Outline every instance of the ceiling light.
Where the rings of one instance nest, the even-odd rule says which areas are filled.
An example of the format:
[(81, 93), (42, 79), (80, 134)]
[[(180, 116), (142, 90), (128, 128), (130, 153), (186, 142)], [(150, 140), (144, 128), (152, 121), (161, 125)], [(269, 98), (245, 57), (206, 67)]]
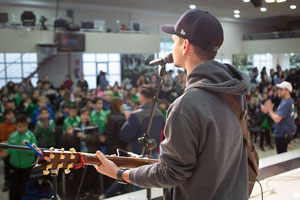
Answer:
[(286, 0), (276, 0), (277, 4), (278, 3), (286, 2)]
[(290, 53), (290, 56), (294, 56), (295, 54), (294, 53)]
[(296, 9), (297, 8), (296, 5), (290, 5), (290, 9)]
[(240, 11), (238, 10), (234, 10), (234, 14), (240, 14)]
[(235, 14), (234, 17), (236, 18), (240, 18), (240, 15), (239, 14)]
[(190, 5), (189, 8), (192, 9), (196, 9), (196, 5)]
[(274, 0), (265, 0), (266, 3), (274, 3), (276, 1)]
[(243, 2), (247, 3), (251, 1), (249, 0), (243, 0)]
[(267, 10), (267, 8), (263, 7), (260, 8), (261, 12), (266, 12)]

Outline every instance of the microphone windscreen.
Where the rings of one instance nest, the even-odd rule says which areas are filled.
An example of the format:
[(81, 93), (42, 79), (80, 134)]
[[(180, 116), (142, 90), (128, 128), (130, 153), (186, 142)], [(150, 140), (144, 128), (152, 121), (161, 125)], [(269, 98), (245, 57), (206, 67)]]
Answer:
[(168, 54), (164, 59), (165, 63), (173, 63), (173, 57), (172, 53)]

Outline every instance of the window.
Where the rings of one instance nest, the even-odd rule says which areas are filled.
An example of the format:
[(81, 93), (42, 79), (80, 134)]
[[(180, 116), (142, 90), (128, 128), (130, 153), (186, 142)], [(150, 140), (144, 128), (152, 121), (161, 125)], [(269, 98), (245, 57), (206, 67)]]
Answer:
[(254, 54), (253, 57), (253, 64), (256, 68), (257, 67), (259, 73), (264, 68), (262, 67), (266, 67), (267, 74), (269, 74), (270, 70), (271, 68), (272, 70), (273, 64), (273, 57), (272, 55), (268, 53), (269, 54)]
[(95, 89), (97, 85), (96, 84), (96, 78), (100, 71), (107, 73), (106, 77), (108, 81), (111, 86), (117, 81), (120, 86), (121, 82), (121, 73), (120, 54), (110, 53), (112, 54), (100, 53), (84, 53), (83, 56), (83, 71), (85, 80), (87, 81), (89, 85), (89, 89)]
[[(159, 58), (163, 58), (173, 51), (173, 42), (169, 40), (166, 40), (166, 39), (160, 43), (160, 47)], [(172, 62), (171, 64), (166, 64), (166, 71), (173, 70), (175, 72), (178, 70), (175, 70), (175, 67)]]
[[(27, 77), (33, 72), (37, 69), (37, 54), (35, 53), (0, 53), (0, 89), (10, 81), (12, 81), (16, 83), (20, 83), (23, 79)], [(36, 73), (32, 79), (31, 77), (31, 81), (34, 86), (36, 86), (37, 77)]]

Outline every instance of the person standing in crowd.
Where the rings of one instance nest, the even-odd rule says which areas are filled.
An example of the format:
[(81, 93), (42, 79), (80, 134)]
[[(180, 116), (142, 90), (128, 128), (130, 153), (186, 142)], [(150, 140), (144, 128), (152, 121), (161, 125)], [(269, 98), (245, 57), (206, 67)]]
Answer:
[(103, 108), (105, 111), (109, 111), (110, 109), (110, 104), (113, 94), (114, 93), (110, 90), (106, 90), (105, 92), (104, 90), (103, 97)]
[(82, 91), (86, 92), (88, 89), (88, 83), (84, 78), (83, 72), (82, 74), (81, 72), (80, 78), (77, 83), (77, 87), (81, 88)]
[(37, 107), (33, 113), (33, 115), (30, 123), (34, 126), (32, 127), (34, 127), (38, 119), (39, 120), (40, 118), (40, 110), (43, 108), (47, 108), (50, 114), (49, 117), (49, 119), (54, 119), (54, 114), (50, 105), (48, 105), (48, 99), (46, 97), (43, 96), (39, 97), (38, 104), (38, 109)]
[(107, 116), (109, 113), (109, 111), (107, 111), (103, 110), (103, 99), (98, 97), (97, 97), (93, 99), (94, 109), (91, 113), (90, 120), (90, 121), (98, 126), (100, 134), (103, 135), (104, 131), (106, 126)]
[(109, 85), (109, 84), (106, 78), (106, 73), (102, 71), (100, 71), (99, 75), (97, 76), (97, 80), (96, 82), (98, 87), (98, 85), (100, 86), (102, 91), (105, 91), (107, 86)]
[(64, 88), (69, 90), (70, 92), (72, 90), (73, 82), (70, 77), (70, 75), (66, 75), (65, 81), (64, 81), (62, 85), (63, 87)]
[(63, 130), (62, 145), (65, 149), (69, 149), (74, 147), (75, 144), (71, 142), (73, 142), (72, 137), (73, 130), (79, 123), (80, 125), (81, 120), (79, 116), (77, 116), (78, 112), (78, 108), (76, 105), (72, 105), (69, 109), (69, 114), (65, 119), (63, 125)]
[[(152, 101), (155, 94), (155, 89), (151, 86), (147, 85), (142, 87), (139, 97), (139, 101), (141, 105), (139, 109), (131, 113), (128, 120), (125, 123), (121, 129), (120, 136), (121, 141), (127, 144), (133, 141), (133, 153), (141, 154), (142, 146), (143, 145), (138, 142), (138, 138), (143, 136), (145, 134), (148, 124), (152, 107)], [(157, 147), (153, 151), (153, 157), (156, 158), (158, 157), (158, 151), (161, 131), (164, 127), (165, 121), (162, 114), (158, 108), (155, 108), (154, 117), (153, 119), (149, 137), (155, 139), (157, 143)]]
[(124, 150), (126, 148), (126, 144), (121, 141), (120, 138), (120, 131), (122, 127), (126, 120), (124, 114), (122, 113), (124, 105), (122, 99), (116, 97), (112, 99), (110, 107), (110, 113), (107, 117), (107, 126), (105, 130), (107, 149), (107, 154), (109, 155), (116, 154), (116, 148), (120, 148)]
[[(88, 108), (85, 107), (80, 109), (79, 116), (81, 120), (80, 124), (79, 124), (72, 129), (68, 129), (67, 132), (71, 131), (70, 132), (69, 134), (73, 136), (70, 138), (72, 141), (71, 143), (76, 145), (74, 146), (77, 151), (84, 152), (92, 153), (97, 151), (100, 147), (100, 134), (97, 125), (93, 124), (90, 120), (90, 112)], [(88, 167), (86, 174), (87, 173), (84, 181), (82, 191), (81, 193), (87, 200), (91, 194), (90, 192), (93, 191), (96, 193), (95, 191), (98, 191), (100, 181), (99, 180), (99, 175), (94, 168), (86, 166), (87, 167)]]
[(132, 103), (134, 103), (140, 99), (137, 98), (139, 98), (137, 94), (137, 88), (136, 87), (132, 87), (130, 90), (130, 95), (132, 99)]
[[(10, 200), (21, 200), (24, 194), (26, 184), (29, 178), (32, 168), (32, 164), (35, 160), (35, 153), (32, 151), (26, 151), (14, 149), (7, 149), (8, 153), (10, 157), (10, 168), (12, 172), (11, 175), (11, 185), (9, 193)], [(16, 131), (10, 134), (8, 141), (8, 145), (20, 145), (25, 146), (25, 140), (30, 144), (37, 144), (36, 139), (34, 134), (28, 129), (28, 124), (26, 115), (19, 115), (16, 119)]]
[(289, 143), (292, 137), (296, 132), (295, 120), (293, 116), (294, 111), (293, 102), (291, 96), (291, 92), (293, 91), (292, 86), (289, 82), (283, 81), (282, 83), (275, 85), (278, 87), (279, 95), (282, 99), (282, 100), (276, 112), (273, 111), (273, 105), (271, 101), (271, 100), (266, 101), (266, 103), (261, 108), (264, 113), (268, 113), (268, 114), (272, 119), (275, 123), (274, 131), (276, 148), (278, 154), (282, 153), (287, 152), (288, 143)]
[(32, 93), (31, 94), (31, 95), (27, 100), (25, 108), (25, 112), (28, 117), (30, 117), (30, 119), (32, 119), (34, 111), (38, 108), (38, 100), (40, 95), (40, 91), (36, 89), (34, 89)]
[(42, 108), (40, 111), (40, 118), (37, 122), (35, 126), (35, 133), (39, 148), (40, 147), (44, 147), (46, 148), (55, 147), (55, 123), (53, 119), (49, 119), (49, 116), (50, 114), (47, 108)]
[[(6, 143), (7, 142), (10, 135), (12, 133), (15, 131), (16, 131), (15, 116), (14, 112), (10, 109), (6, 109), (3, 114), (4, 122), (0, 124), (0, 142)], [(9, 190), (10, 186), (10, 172), (9, 155), (5, 155), (3, 158), (4, 166), (4, 181), (5, 179), (4, 185), (2, 191), (5, 192)]]
[(293, 88), (293, 90), (291, 94), (292, 98), (295, 99), (296, 95), (296, 91), (298, 90), (299, 78), (298, 73), (297, 75), (296, 70), (297, 69), (293, 68), (290, 70), (290, 74), (286, 77), (286, 81), (291, 83), (291, 84)]
[[(110, 105), (110, 109), (111, 111), (107, 118), (107, 126), (105, 131), (107, 148), (107, 154), (109, 155), (116, 154), (117, 152), (117, 148), (119, 148), (125, 150), (126, 148), (126, 144), (120, 141), (120, 130), (126, 120), (124, 114), (122, 113), (124, 105), (122, 99), (118, 98), (119, 97), (114, 97), (111, 102)], [(105, 192), (104, 194), (100, 195), (98, 199), (103, 199), (111, 197), (118, 191), (122, 191), (123, 194), (126, 190), (126, 189), (123, 184), (120, 184), (116, 181), (115, 180)]]
[[(207, 12), (197, 9), (192, 9), (185, 12), (174, 26), (163, 26), (162, 30), (173, 35), (172, 38), (174, 42), (173, 51), (174, 65), (187, 69), (187, 86), (183, 95), (175, 100), (168, 110), (167, 123), (165, 127), (165, 139), (160, 146), (160, 159), (158, 163), (129, 170), (121, 170), (112, 162), (105, 157), (99, 150), (96, 154), (102, 164), (93, 165), (99, 172), (122, 181), (131, 183), (143, 187), (164, 187), (164, 199), (215, 199), (222, 200), (235, 199), (244, 200), (248, 199), (248, 164), (247, 151), (240, 123), (223, 97), (222, 93), (233, 94), (244, 110), (245, 108), (244, 95), (248, 93), (249, 87), (248, 78), (234, 67), (229, 65), (224, 65), (214, 61), (217, 51), (223, 42), (223, 30), (219, 20)], [(130, 118), (124, 126), (132, 123)], [(123, 134), (121, 129), (121, 138)]]
[[(268, 146), (272, 149), (273, 149), (273, 145), (271, 143), (271, 138), (270, 131), (271, 133), (272, 122), (269, 116), (266, 114), (260, 111), (258, 114), (259, 122), (258, 122), (260, 130), (260, 149), (263, 151), (265, 151), (264, 146), (264, 141), (265, 137), (266, 139), (267, 146)], [(261, 103), (263, 104), (268, 100), (268, 96), (267, 93), (264, 93), (263, 95), (263, 99)]]

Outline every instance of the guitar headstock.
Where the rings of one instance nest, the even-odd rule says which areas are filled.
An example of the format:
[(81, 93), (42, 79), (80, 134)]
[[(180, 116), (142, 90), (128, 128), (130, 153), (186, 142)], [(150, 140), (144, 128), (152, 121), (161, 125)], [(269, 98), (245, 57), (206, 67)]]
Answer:
[(80, 154), (77, 154), (75, 149), (73, 148), (66, 152), (63, 148), (59, 149), (54, 149), (52, 146), (49, 150), (45, 150), (44, 149), (43, 154), (45, 158), (44, 160), (40, 159), (40, 157), (35, 167), (41, 170), (43, 170), (43, 174), (46, 175), (50, 174), (51, 169), (51, 173), (58, 174), (59, 170), (62, 169), (66, 169), (63, 171), (67, 174), (71, 173), (70, 172), (70, 169), (74, 167), (75, 165), (80, 164), (81, 158)]

